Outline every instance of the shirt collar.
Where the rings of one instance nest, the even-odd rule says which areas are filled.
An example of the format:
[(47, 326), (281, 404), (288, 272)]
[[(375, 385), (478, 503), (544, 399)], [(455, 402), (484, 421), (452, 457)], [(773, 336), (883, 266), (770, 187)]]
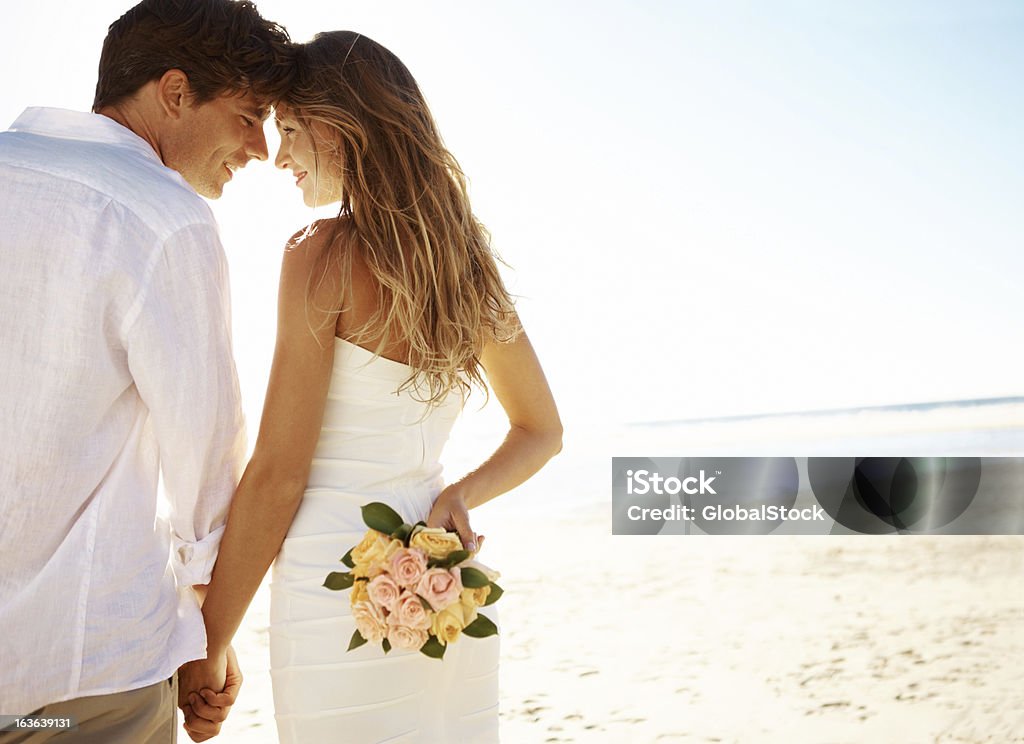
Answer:
[(11, 126), (10, 130), (58, 138), (105, 143), (130, 148), (162, 164), (160, 158), (149, 143), (129, 129), (104, 115), (56, 108), (30, 107), (25, 110)]

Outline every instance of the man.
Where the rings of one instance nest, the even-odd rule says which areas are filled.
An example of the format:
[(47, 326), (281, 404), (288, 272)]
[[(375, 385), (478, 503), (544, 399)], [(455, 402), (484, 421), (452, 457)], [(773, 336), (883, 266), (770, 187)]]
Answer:
[[(230, 500), (240, 474), (245, 450), (239, 391), (232, 355), (226, 263), (212, 214), (200, 195), (217, 199), (237, 168), (268, 155), (261, 122), (291, 76), (289, 39), (282, 28), (262, 18), (251, 3), (228, 0), (144, 0), (111, 25), (102, 52), (93, 113), (29, 108), (0, 140), (0, 523), (0, 715), (76, 718), (77, 730), (57, 735), (53, 741), (153, 743), (175, 742), (176, 668), (206, 655), (206, 640), (195, 587), (209, 581)], [(218, 670), (218, 689), (232, 681), (220, 703), (231, 704), (240, 677), (228, 656), (207, 662)], [(24, 728), (0, 734), (1, 742), (40, 741), (57, 732)], [(170, 508), (166, 520), (157, 516), (157, 474), (161, 471)], [(206, 725), (193, 739), (216, 733), (219, 723)]]

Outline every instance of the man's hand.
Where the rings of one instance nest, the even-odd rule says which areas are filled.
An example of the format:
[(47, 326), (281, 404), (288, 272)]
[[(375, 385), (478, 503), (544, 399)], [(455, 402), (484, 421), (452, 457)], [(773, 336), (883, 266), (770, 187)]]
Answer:
[(186, 731), (194, 742), (202, 742), (217, 735), (232, 706), (236, 700), (242, 681), (242, 677), (234, 650), (229, 646), (226, 655), (216, 658), (188, 662), (179, 669), (179, 697), (178, 704), (184, 713)]

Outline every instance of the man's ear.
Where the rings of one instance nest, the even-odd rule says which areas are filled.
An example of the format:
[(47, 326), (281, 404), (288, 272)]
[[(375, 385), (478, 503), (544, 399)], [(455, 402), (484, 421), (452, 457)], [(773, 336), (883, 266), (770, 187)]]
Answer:
[(180, 69), (172, 68), (164, 73), (158, 81), (156, 90), (158, 104), (168, 117), (174, 119), (180, 118), (182, 111), (190, 104), (191, 90), (187, 75)]

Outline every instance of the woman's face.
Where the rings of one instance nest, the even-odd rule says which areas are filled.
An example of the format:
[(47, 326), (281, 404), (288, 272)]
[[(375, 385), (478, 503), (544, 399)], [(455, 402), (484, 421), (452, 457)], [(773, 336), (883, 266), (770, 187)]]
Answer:
[(334, 161), (338, 154), (326, 144), (325, 132), (318, 132), (315, 122), (313, 135), (300, 125), (291, 109), (283, 104), (275, 108), (275, 120), (281, 141), (275, 161), (277, 167), (291, 171), (296, 179), (296, 185), (302, 190), (304, 202), (308, 207), (316, 207), (339, 201), (342, 197), (342, 182), (339, 164)]

